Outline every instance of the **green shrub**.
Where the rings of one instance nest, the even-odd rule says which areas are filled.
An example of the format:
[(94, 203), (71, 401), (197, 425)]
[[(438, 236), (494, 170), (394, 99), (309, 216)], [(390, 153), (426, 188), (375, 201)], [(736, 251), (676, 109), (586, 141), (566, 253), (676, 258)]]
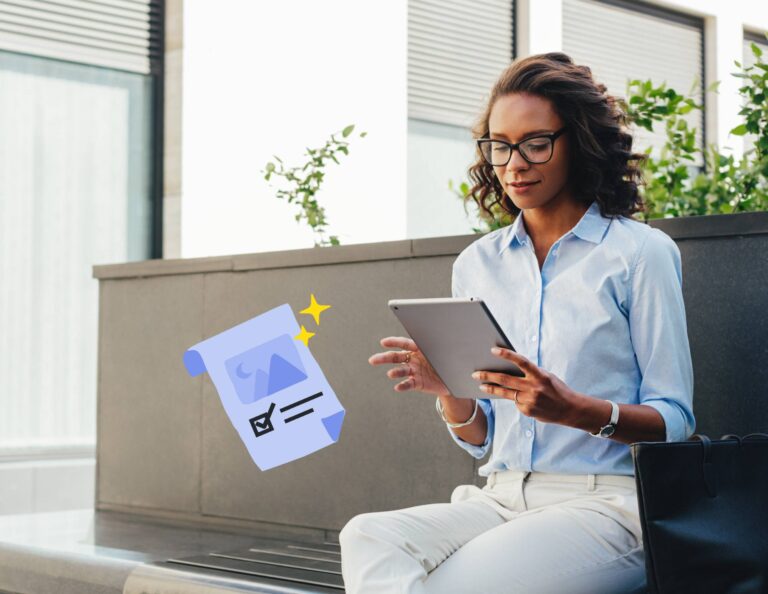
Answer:
[[(269, 181), (272, 175), (281, 176), (288, 182), (289, 186), (287, 190), (281, 189), (277, 191), (277, 198), (285, 198), (290, 203), (297, 203), (301, 210), (294, 216), (297, 222), (304, 218), (313, 230), (317, 237), (314, 243), (315, 247), (340, 244), (337, 236), (332, 235), (325, 239), (325, 228), (327, 224), (324, 207), (320, 206), (315, 197), (321, 186), (325, 174), (323, 170), (328, 159), (338, 164), (337, 153), (348, 155), (348, 142), (336, 139), (333, 133), (323, 147), (314, 149), (306, 148), (309, 159), (303, 166), (285, 168), (281, 159), (273, 154), (278, 164), (268, 162), (265, 169), (260, 172), (264, 174), (264, 179)], [(341, 132), (343, 138), (347, 138), (354, 129), (354, 125), (348, 125)], [(365, 137), (368, 132), (360, 132), (359, 137)]]

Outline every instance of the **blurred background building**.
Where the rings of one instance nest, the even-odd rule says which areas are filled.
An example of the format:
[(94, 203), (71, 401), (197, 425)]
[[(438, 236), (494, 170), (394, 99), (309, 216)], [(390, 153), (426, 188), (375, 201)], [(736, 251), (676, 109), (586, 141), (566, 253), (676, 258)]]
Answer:
[[(704, 113), (690, 115), (699, 129), (698, 142), (744, 151), (744, 139), (727, 134), (739, 121), (740, 99), (734, 61), (751, 61), (750, 41), (767, 49), (768, 5), (761, 0), (676, 0), (640, 2), (617, 0), (401, 0), (396, 2), (291, 0), (286, 2), (147, 0), (0, 0), (0, 451), (0, 514), (91, 506), (93, 499), (98, 296), (91, 265), (157, 258), (185, 258), (312, 247), (312, 229), (295, 221), (296, 208), (275, 196), (280, 180), (264, 181), (264, 167), (276, 154), (289, 165), (303, 165), (305, 149), (319, 147), (348, 124), (355, 124), (348, 157), (329, 167), (319, 201), (326, 209), (330, 231), (346, 244), (471, 233), (478, 221), (447, 184), (463, 182), (476, 153), (470, 129), (499, 73), (516, 57), (559, 49), (589, 67), (612, 94), (624, 95), (628, 78), (662, 80), (680, 92), (702, 92), (719, 79), (719, 93), (706, 93)], [(637, 134), (640, 149), (658, 142), (659, 134)]]

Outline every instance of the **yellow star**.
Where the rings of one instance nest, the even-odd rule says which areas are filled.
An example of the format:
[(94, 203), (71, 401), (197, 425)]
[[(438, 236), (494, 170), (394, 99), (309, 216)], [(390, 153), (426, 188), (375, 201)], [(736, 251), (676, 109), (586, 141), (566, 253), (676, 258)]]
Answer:
[(311, 337), (316, 333), (308, 332), (302, 324), (301, 326), (301, 332), (293, 338), (302, 341), (308, 348), (308, 342)]
[(302, 314), (312, 315), (317, 325), (320, 323), (319, 317), (321, 312), (331, 307), (330, 305), (323, 305), (316, 302), (314, 294), (312, 292), (311, 297), (311, 305), (307, 308), (299, 312)]

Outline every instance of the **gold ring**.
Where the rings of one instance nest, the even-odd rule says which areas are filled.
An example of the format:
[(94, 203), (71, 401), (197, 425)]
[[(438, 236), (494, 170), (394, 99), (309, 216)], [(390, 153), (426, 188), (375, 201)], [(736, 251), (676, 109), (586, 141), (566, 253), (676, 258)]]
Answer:
[(520, 404), (518, 402), (518, 398), (519, 390), (515, 390), (515, 394), (514, 399), (516, 403), (516, 404)]
[(402, 363), (407, 364), (410, 362), (411, 352), (410, 351), (406, 351), (406, 357), (404, 362)]

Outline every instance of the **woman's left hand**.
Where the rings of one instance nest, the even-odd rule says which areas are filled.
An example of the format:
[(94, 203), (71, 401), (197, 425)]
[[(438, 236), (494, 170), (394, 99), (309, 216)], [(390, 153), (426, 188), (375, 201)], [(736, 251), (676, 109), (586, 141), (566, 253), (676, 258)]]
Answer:
[(517, 397), (517, 405), (522, 414), (543, 422), (554, 423), (572, 426), (580, 404), (582, 400), (582, 396), (570, 388), (561, 380), (553, 374), (537, 366), (518, 353), (501, 347), (495, 356), (511, 361), (525, 373), (525, 377), (513, 376), (508, 374), (488, 371), (476, 371), (471, 377), (482, 382), (493, 382), (499, 386), (484, 384), (480, 387), (487, 393), (515, 401), (515, 390), (519, 390)]

